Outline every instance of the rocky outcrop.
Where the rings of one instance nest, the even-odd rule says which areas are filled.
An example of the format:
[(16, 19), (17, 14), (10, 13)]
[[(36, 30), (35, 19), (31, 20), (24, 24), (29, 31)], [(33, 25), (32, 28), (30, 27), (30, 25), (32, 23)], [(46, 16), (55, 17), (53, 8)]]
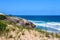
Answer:
[(13, 23), (17, 25), (17, 26), (21, 26), (29, 28), (35, 28), (36, 27), (33, 23), (28, 21), (25, 19), (20, 18), (16, 17), (8, 17), (7, 20), (12, 24)]
[(34, 28), (36, 26), (31, 22), (27, 21), (26, 19), (15, 17), (10, 16), (6, 16), (2, 14), (0, 14), (0, 20), (6, 20), (4, 21), (8, 22), (12, 24), (17, 24), (15, 25), (20, 26), (30, 28)]

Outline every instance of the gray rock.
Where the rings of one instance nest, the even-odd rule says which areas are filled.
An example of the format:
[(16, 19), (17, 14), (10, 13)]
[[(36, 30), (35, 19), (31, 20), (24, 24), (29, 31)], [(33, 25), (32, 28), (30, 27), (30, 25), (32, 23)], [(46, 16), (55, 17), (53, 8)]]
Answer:
[(17, 26), (21, 26), (29, 28), (35, 28), (36, 27), (33, 23), (28, 21), (25, 19), (14, 17), (9, 17), (8, 19), (11, 23), (15, 23)]

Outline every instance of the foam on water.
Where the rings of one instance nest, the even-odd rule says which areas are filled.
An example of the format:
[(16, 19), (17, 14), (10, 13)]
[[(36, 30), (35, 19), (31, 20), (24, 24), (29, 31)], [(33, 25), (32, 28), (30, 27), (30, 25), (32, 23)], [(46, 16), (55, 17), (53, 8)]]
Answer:
[(39, 21), (27, 20), (33, 22), (37, 27), (40, 26), (46, 27), (49, 28), (55, 29), (59, 31), (60, 31), (60, 22), (51, 22)]

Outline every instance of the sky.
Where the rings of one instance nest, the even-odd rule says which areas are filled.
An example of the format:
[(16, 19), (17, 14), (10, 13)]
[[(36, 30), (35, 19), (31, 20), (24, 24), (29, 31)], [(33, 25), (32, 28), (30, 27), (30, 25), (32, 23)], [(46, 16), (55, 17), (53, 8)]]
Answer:
[(0, 13), (3, 13), (11, 15), (60, 15), (60, 0), (0, 0)]

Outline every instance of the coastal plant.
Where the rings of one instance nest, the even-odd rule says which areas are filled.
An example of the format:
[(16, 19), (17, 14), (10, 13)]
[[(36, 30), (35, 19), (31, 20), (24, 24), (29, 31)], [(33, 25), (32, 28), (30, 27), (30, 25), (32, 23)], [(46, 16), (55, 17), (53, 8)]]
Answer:
[(60, 35), (56, 33), (55, 36), (58, 38), (60, 38)]
[(7, 24), (4, 23), (6, 22), (0, 21), (0, 34), (1, 34), (6, 30)]
[(46, 33), (40, 29), (36, 28), (33, 29), (41, 33)]
[(7, 18), (5, 15), (0, 15), (0, 20), (3, 20)]
[(21, 26), (17, 26), (21, 32), (23, 29), (25, 28)]

